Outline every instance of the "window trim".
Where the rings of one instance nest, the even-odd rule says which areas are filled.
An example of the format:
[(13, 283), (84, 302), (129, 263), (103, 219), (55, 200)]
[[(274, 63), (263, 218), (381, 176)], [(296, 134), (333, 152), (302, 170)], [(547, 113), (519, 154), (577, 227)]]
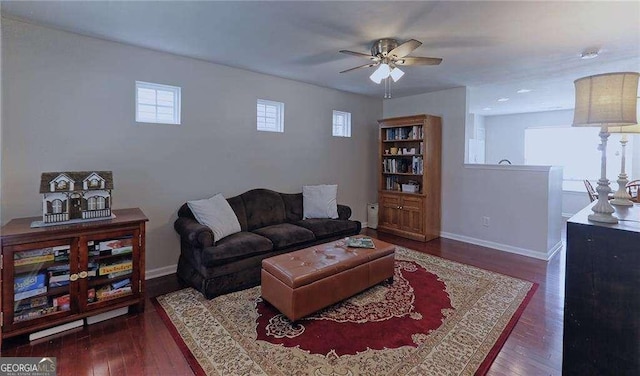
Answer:
[[(135, 81), (135, 119), (136, 123), (157, 124), (164, 124), (181, 125), (181, 88), (182, 87), (141, 81)], [(139, 102), (139, 89), (146, 89), (158, 91), (163, 91), (172, 92), (174, 96), (173, 102), (173, 106), (158, 106), (157, 101), (155, 105), (156, 111), (156, 116), (155, 121), (142, 120), (139, 115), (139, 111), (138, 109), (141, 104)], [(158, 120), (157, 113), (158, 107), (167, 108), (172, 108), (174, 113), (172, 121), (166, 121)]]
[[(340, 137), (351, 138), (351, 113), (346, 111), (333, 110), (332, 115), (332, 136), (336, 137)], [(345, 123), (343, 126), (343, 134), (336, 134), (336, 117), (341, 115), (345, 117)]]
[(59, 214), (63, 213), (63, 204), (62, 200), (58, 199), (54, 199), (51, 203), (52, 203), (52, 213), (55, 214)]
[[(271, 132), (278, 133), (284, 133), (284, 103), (282, 102), (275, 101), (263, 99), (257, 99), (256, 104), (256, 127), (257, 131)], [(261, 128), (258, 121), (259, 117), (257, 107), (258, 105), (271, 106), (276, 107), (276, 120), (275, 129)]]

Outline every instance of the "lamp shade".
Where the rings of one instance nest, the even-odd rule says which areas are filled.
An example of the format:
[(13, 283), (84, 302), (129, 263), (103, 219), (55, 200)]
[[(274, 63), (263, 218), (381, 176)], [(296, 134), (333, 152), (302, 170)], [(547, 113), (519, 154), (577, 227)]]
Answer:
[(631, 134), (640, 133), (640, 124), (634, 124), (636, 125), (624, 126), (614, 126), (608, 127), (609, 134), (610, 133), (616, 133)]
[(596, 75), (582, 78), (575, 81), (575, 106), (573, 126), (585, 126), (590, 127), (599, 126), (625, 126), (637, 124), (637, 117), (636, 113), (639, 73), (634, 72), (621, 72)]

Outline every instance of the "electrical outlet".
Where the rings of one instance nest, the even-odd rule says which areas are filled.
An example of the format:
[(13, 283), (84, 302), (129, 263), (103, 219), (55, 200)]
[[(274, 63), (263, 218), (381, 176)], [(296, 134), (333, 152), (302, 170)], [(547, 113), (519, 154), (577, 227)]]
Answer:
[(482, 218), (482, 223), (484, 227), (489, 227), (490, 225), (490, 217), (485, 216), (483, 217)]

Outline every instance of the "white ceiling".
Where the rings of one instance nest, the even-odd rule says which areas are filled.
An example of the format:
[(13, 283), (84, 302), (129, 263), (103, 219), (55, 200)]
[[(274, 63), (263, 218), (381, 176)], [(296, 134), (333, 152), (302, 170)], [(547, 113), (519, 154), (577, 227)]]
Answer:
[[(196, 2), (178, 1), (164, 2), (44, 1), (1, 1), (2, 15), (78, 33), (186, 56), (369, 96), (383, 97), (383, 86), (375, 84), (368, 79), (374, 68), (362, 69), (342, 74), (337, 72), (368, 62), (364, 59), (338, 53), (341, 48), (368, 53), (372, 42), (380, 38), (395, 38), (401, 42), (414, 38), (424, 43), (409, 56), (442, 57), (442, 65), (406, 67), (406, 75), (391, 88), (394, 98), (461, 86), (471, 87), (470, 112), (488, 115), (573, 108), (573, 80), (594, 74), (618, 71), (640, 71), (640, 2), (487, 2), (386, 2), (364, 1), (340, 2), (271, 2)], [(584, 61), (579, 58), (581, 51), (600, 50), (599, 58)], [(525, 94), (515, 93), (522, 88), (533, 90)], [(499, 97), (510, 97), (508, 102), (496, 102)]]

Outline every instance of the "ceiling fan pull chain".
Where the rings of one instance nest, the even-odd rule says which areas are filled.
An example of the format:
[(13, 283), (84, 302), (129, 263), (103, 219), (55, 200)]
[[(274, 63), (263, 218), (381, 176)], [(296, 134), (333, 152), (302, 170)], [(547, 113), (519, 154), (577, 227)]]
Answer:
[(384, 98), (388, 99), (391, 98), (391, 82), (390, 77), (387, 77), (385, 80), (385, 91)]

